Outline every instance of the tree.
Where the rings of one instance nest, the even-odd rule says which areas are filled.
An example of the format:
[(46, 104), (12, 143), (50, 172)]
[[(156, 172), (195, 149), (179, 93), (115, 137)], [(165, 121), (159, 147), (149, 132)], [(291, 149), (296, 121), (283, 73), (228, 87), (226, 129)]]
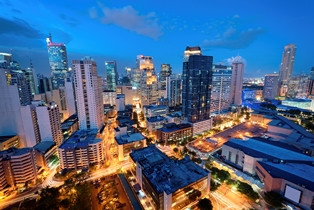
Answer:
[(255, 200), (259, 198), (258, 193), (255, 192), (251, 186), (252, 185), (246, 184), (248, 183), (240, 182), (239, 180), (237, 190), (243, 194), (244, 194), (249, 198), (253, 200)]
[(178, 151), (180, 150), (176, 147), (172, 150), (176, 153), (180, 152)]
[(248, 112), (246, 112), (246, 119), (250, 119), (250, 113)]
[(283, 207), (282, 202), (283, 204), (283, 199), (280, 194), (273, 191), (269, 191), (271, 192), (265, 192), (264, 195), (265, 201), (273, 207), (275, 208), (279, 208)]
[(210, 182), (210, 191), (216, 191), (220, 186), (220, 184), (219, 183), (214, 181), (214, 180), (211, 179)]
[(204, 198), (200, 200), (199, 201), (197, 205), (197, 207), (201, 210), (212, 210), (213, 208), (211, 201), (207, 198)]
[(137, 124), (138, 122), (138, 116), (136, 112), (133, 112), (133, 122), (134, 120)]

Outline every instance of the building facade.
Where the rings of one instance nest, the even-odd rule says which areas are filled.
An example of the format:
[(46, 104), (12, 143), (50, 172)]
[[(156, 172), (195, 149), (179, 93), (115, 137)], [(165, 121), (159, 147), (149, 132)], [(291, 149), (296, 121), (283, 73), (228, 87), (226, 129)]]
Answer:
[(242, 57), (240, 56), (236, 56), (232, 61), (232, 71), (231, 90), (230, 99), (231, 103), (235, 105), (240, 106), (242, 105), (242, 96), (243, 82), (244, 66), (244, 62)]
[(59, 87), (64, 87), (65, 80), (67, 76), (68, 70), (68, 65), (67, 54), (66, 45), (63, 43), (56, 43), (52, 42), (52, 38), (51, 33), (47, 39), (46, 39), (48, 51), (49, 64), (50, 64), (52, 79), (52, 89), (59, 89)]
[(109, 90), (116, 91), (116, 87), (118, 84), (118, 79), (117, 64), (115, 60), (113, 61), (105, 61), (106, 74), (107, 82), (107, 90)]
[(210, 119), (210, 102), (211, 98), (212, 76), (212, 66), (213, 56), (205, 56), (201, 55), (201, 51), (200, 47), (187, 47), (184, 53), (183, 72), (182, 79), (183, 77), (182, 94), (182, 113), (185, 118), (188, 122), (194, 123)]
[(170, 124), (165, 124), (164, 127), (157, 130), (157, 141), (160, 142), (164, 142), (167, 144), (172, 141), (175, 142), (181, 142), (185, 140), (187, 140), (192, 137), (193, 133), (193, 127), (189, 124), (182, 124), (168, 123)]
[(72, 67), (74, 74), (75, 91), (77, 103), (77, 110), (79, 121), (80, 129), (86, 130), (87, 129), (100, 129), (103, 124), (104, 120), (104, 108), (102, 102), (102, 85), (101, 78), (97, 74), (97, 67), (96, 62), (89, 57), (86, 57), (81, 60), (72, 60)]
[(172, 76), (166, 77), (166, 96), (169, 101), (169, 106), (176, 106), (181, 104), (182, 100), (181, 86), (182, 82), (181, 83), (181, 78), (175, 75), (170, 75)]
[(17, 135), (13, 136), (0, 136), (0, 151), (6, 150), (12, 147), (19, 148), (19, 139)]
[(211, 96), (211, 100), (210, 111), (212, 116), (216, 115), (220, 115), (220, 114), (229, 110), (231, 104), (230, 99), (232, 72), (232, 66), (218, 65), (213, 65), (212, 85)]
[(172, 66), (171, 68), (170, 64), (161, 64), (161, 68), (159, 77), (160, 85), (160, 90), (166, 90), (166, 78), (170, 76), (171, 74), (172, 76)]
[(279, 75), (277, 74), (266, 74), (265, 77), (264, 81), (263, 98), (268, 100), (272, 100), (276, 98), (278, 90)]

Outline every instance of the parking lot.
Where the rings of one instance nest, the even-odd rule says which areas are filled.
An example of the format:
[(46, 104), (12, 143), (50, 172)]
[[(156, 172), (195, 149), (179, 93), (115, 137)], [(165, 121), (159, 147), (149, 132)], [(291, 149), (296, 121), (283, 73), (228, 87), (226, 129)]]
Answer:
[(264, 127), (258, 124), (254, 124), (250, 122), (245, 122), (228, 129), (218, 133), (210, 137), (212, 139), (217, 141), (218, 143), (217, 148), (222, 146), (225, 142), (229, 141), (232, 138), (243, 138), (248, 137), (246, 138), (254, 137), (258, 137), (263, 136), (261, 135), (267, 131), (266, 127)]

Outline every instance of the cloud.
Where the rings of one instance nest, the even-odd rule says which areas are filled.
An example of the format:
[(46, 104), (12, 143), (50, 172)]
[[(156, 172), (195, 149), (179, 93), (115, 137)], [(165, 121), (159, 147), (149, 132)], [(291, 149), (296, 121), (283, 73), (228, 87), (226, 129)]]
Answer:
[(15, 13), (21, 14), (22, 12), (21, 11), (16, 9), (12, 9), (11, 11)]
[(241, 17), (237, 14), (233, 16), (233, 19), (238, 18), (239, 18)]
[[(104, 16), (100, 18), (101, 22), (106, 25), (113, 24), (134, 32), (138, 34), (144, 35), (152, 38), (157, 39), (163, 34), (162, 27), (158, 24), (158, 20), (155, 13), (151, 12), (143, 15), (141, 14), (131, 6), (126, 6), (122, 8), (109, 8), (99, 3), (99, 5), (101, 8)], [(98, 14), (96, 8), (90, 8), (89, 13), (91, 18), (97, 18)]]
[(76, 27), (78, 25), (78, 21), (75, 19), (71, 17), (69, 17), (64, 14), (59, 14), (59, 16), (63, 21), (64, 19), (65, 23), (72, 27)]
[(220, 35), (217, 39), (205, 40), (203, 42), (203, 47), (208, 48), (216, 48), (237, 49), (242, 49), (247, 47), (256, 40), (256, 38), (260, 35), (265, 33), (266, 32), (263, 28), (251, 29), (251, 28), (247, 30), (239, 32), (234, 28), (233, 27), (229, 27), (223, 34), (220, 38)]
[(13, 17), (13, 20), (10, 20), (0, 17), (0, 26), (1, 24), (0, 31), (0, 35), (3, 34), (11, 34), (19, 36), (23, 36), (27, 38), (37, 39), (40, 38), (44, 38), (44, 35), (38, 30), (34, 28), (25, 21), (21, 19)]

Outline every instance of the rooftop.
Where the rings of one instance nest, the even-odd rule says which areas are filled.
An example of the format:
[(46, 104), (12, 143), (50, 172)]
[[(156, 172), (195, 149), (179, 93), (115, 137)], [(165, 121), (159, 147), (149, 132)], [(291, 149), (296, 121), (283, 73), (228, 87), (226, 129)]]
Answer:
[(192, 148), (197, 150), (202, 153), (208, 153), (214, 150), (216, 145), (217, 145), (217, 142), (212, 140), (212, 142), (209, 141), (204, 139), (197, 139), (193, 141), (188, 143), (188, 146)]
[(166, 192), (168, 195), (197, 181), (208, 176), (209, 172), (193, 162), (188, 157), (178, 160), (171, 159), (166, 155), (159, 150), (155, 145), (150, 145), (149, 147), (133, 150), (130, 156), (134, 162), (138, 162), (143, 168), (143, 174), (148, 180), (157, 192), (160, 193)]
[(43, 141), (37, 144), (33, 147), (34, 149), (40, 152), (46, 153), (47, 152), (56, 145), (56, 143), (52, 141)]
[(140, 141), (145, 139), (145, 137), (140, 133), (134, 133), (130, 134), (124, 135), (119, 138), (115, 138), (118, 144), (121, 145), (135, 142)]
[(289, 149), (288, 147), (284, 148), (279, 145), (274, 144), (272, 141), (262, 141), (254, 139), (243, 140), (241, 139), (232, 139), (227, 142), (223, 145), (226, 145), (244, 152), (246, 154), (256, 158), (265, 158), (269, 160), (295, 161), (304, 162), (314, 163), (314, 158), (311, 157)]
[(149, 117), (145, 119), (149, 122), (159, 122), (164, 121), (167, 119), (161, 116), (155, 116), (153, 117)]
[(12, 135), (8, 136), (0, 136), (0, 143), (4, 142), (16, 136), (17, 135)]
[(266, 162), (258, 161), (258, 162), (272, 177), (277, 178), (281, 178), (301, 186), (312, 191), (314, 191), (314, 167), (313, 165), (301, 164), (293, 163), (277, 164), (279, 163)]
[(311, 100), (309, 99), (286, 99), (281, 102), (311, 102)]
[(178, 125), (174, 123), (167, 123), (169, 124), (165, 124), (163, 128), (157, 129), (163, 132), (173, 132), (184, 129), (189, 128), (190, 128), (193, 126), (189, 124), (178, 124)]
[(20, 148), (20, 149), (13, 147), (10, 148), (6, 150), (0, 151), (0, 158), (9, 158), (13, 156), (18, 156), (23, 155), (28, 153), (33, 149), (30, 147)]
[(152, 110), (157, 109), (166, 109), (169, 107), (165, 105), (144, 105), (143, 108), (148, 109), (154, 109)]
[(92, 144), (97, 143), (102, 141), (101, 139), (97, 138), (96, 139), (98, 131), (97, 129), (93, 129), (91, 130), (78, 130), (74, 133), (66, 140), (59, 146), (59, 148), (72, 150), (74, 149), (87, 148), (89, 144)]

